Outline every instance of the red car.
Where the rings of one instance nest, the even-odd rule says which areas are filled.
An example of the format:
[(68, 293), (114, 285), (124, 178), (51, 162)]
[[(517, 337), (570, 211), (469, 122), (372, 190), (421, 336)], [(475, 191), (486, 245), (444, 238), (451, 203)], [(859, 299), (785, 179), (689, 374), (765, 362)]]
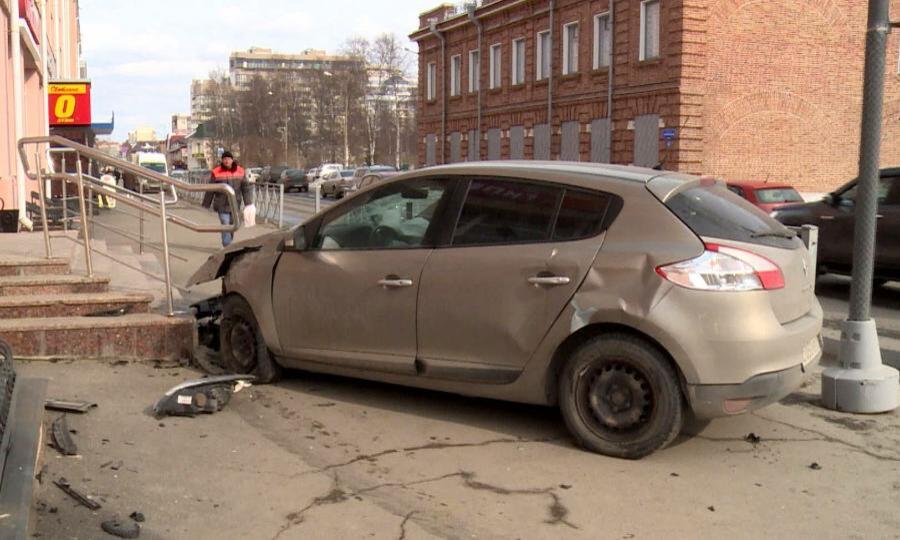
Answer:
[(777, 208), (785, 205), (805, 202), (800, 194), (791, 186), (786, 184), (742, 181), (728, 181), (727, 185), (728, 189), (749, 201), (767, 213), (771, 212)]

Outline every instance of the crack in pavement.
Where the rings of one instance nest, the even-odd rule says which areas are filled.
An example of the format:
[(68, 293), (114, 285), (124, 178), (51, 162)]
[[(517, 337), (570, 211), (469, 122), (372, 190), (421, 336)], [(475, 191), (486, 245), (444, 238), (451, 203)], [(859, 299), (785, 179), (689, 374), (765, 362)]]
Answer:
[(820, 441), (839, 444), (880, 461), (900, 462), (900, 457), (876, 453), (868, 449), (861, 445), (856, 444), (840, 439), (817, 430), (800, 426), (783, 421), (763, 416), (755, 412), (751, 412), (750, 414), (765, 421), (792, 428), (802, 432), (814, 434), (820, 437)]
[[(550, 516), (544, 523), (551, 525), (564, 525), (578, 531), (578, 526), (565, 519), (569, 512), (556, 492), (554, 487), (522, 489), (510, 489), (496, 486), (475, 480), (475, 473), (468, 471), (459, 471), (434, 477), (408, 482), (387, 482), (354, 491), (347, 492), (340, 488), (338, 476), (333, 476), (333, 485), (330, 491), (325, 495), (314, 498), (312, 502), (301, 509), (286, 516), (287, 522), (276, 534), (271, 540), (276, 540), (293, 527), (302, 523), (307, 512), (319, 506), (343, 503), (352, 498), (358, 498), (362, 495), (385, 488), (396, 487), (407, 489), (413, 486), (436, 482), (455, 477), (459, 477), (464, 481), (464, 486), (470, 489), (487, 491), (500, 495), (549, 495), (552, 501), (548, 508)], [(401, 525), (401, 540), (405, 538), (405, 525), (416, 511), (407, 513)]]
[(406, 536), (406, 524), (410, 519), (417, 511), (410, 511), (406, 515), (401, 523), (401, 533), (398, 540), (405, 540)]
[(305, 471), (300, 474), (306, 474), (321, 473), (348, 466), (363, 461), (367, 461), (371, 462), (381, 457), (402, 452), (413, 452), (425, 450), (434, 450), (456, 448), (480, 447), (498, 444), (525, 443), (538, 443), (551, 442), (562, 439), (562, 437), (549, 437), (547, 438), (528, 439), (522, 438), (508, 438), (492, 439), (475, 443), (432, 443), (416, 446), (396, 448), (370, 454), (363, 454), (347, 461), (328, 465), (312, 471)]

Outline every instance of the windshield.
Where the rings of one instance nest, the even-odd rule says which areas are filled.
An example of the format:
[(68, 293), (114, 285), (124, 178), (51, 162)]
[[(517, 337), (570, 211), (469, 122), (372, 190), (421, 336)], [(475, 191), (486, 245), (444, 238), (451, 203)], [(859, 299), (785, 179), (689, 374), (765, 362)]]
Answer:
[(803, 202), (803, 199), (797, 191), (793, 188), (765, 188), (765, 189), (756, 189), (756, 195), (759, 202), (765, 204), (788, 202)]
[(141, 166), (149, 169), (156, 172), (165, 174), (166, 170), (166, 165), (163, 163), (142, 163)]
[(789, 249), (797, 246), (792, 237), (793, 233), (757, 207), (730, 191), (720, 184), (693, 186), (669, 198), (664, 204), (699, 236), (739, 241)]

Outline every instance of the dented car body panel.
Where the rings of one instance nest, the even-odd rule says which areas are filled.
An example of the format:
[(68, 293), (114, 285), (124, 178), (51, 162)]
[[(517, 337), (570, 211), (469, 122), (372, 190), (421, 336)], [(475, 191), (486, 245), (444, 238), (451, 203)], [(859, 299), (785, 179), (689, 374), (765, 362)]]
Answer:
[[(475, 396), (539, 404), (555, 404), (557, 373), (575, 346), (606, 331), (634, 334), (659, 348), (676, 366), (685, 397), (702, 417), (727, 415), (720, 402), (745, 397), (760, 406), (797, 387), (795, 374), (820, 358), (806, 346), (820, 335), (822, 312), (811, 292), (804, 288), (795, 294), (808, 298), (799, 316), (785, 321), (771, 291), (711, 292), (683, 288), (659, 276), (658, 267), (702, 256), (707, 242), (661, 203), (709, 180), (685, 175), (628, 167), (540, 162), (498, 162), (440, 166), (397, 176), (342, 201), (296, 229), (236, 244), (213, 256), (192, 278), (192, 284), (224, 276), (223, 293), (241, 295), (251, 306), (269, 349), (283, 366)], [(592, 235), (563, 241), (457, 246), (452, 240), (461, 208), (475, 181), (484, 177), (603, 193), (610, 201), (602, 228)], [(447, 182), (446, 214), (434, 214), (449, 222), (426, 233), (431, 244), (387, 249), (328, 249), (323, 224), (364, 203), (371, 192), (431, 179)], [(285, 240), (300, 235), (306, 244), (302, 249), (284, 248)], [(779, 254), (792, 265), (806, 250)], [(548, 285), (541, 279), (565, 279)]]

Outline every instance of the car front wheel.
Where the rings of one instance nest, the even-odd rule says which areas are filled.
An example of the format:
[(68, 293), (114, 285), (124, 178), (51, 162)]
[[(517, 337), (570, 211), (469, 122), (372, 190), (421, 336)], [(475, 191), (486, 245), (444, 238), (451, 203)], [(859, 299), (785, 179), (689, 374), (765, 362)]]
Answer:
[(257, 383), (269, 383), (277, 381), (281, 375), (281, 368), (272, 357), (261, 333), (251, 307), (241, 296), (230, 295), (225, 298), (220, 326), (220, 348), (223, 364), (234, 374), (255, 374)]
[(606, 334), (592, 339), (576, 350), (564, 367), (559, 379), (559, 405), (567, 427), (581, 446), (592, 451), (611, 456), (632, 459), (642, 458), (671, 443), (680, 432), (684, 419), (684, 403), (676, 372), (662, 353), (644, 340), (628, 334)]

